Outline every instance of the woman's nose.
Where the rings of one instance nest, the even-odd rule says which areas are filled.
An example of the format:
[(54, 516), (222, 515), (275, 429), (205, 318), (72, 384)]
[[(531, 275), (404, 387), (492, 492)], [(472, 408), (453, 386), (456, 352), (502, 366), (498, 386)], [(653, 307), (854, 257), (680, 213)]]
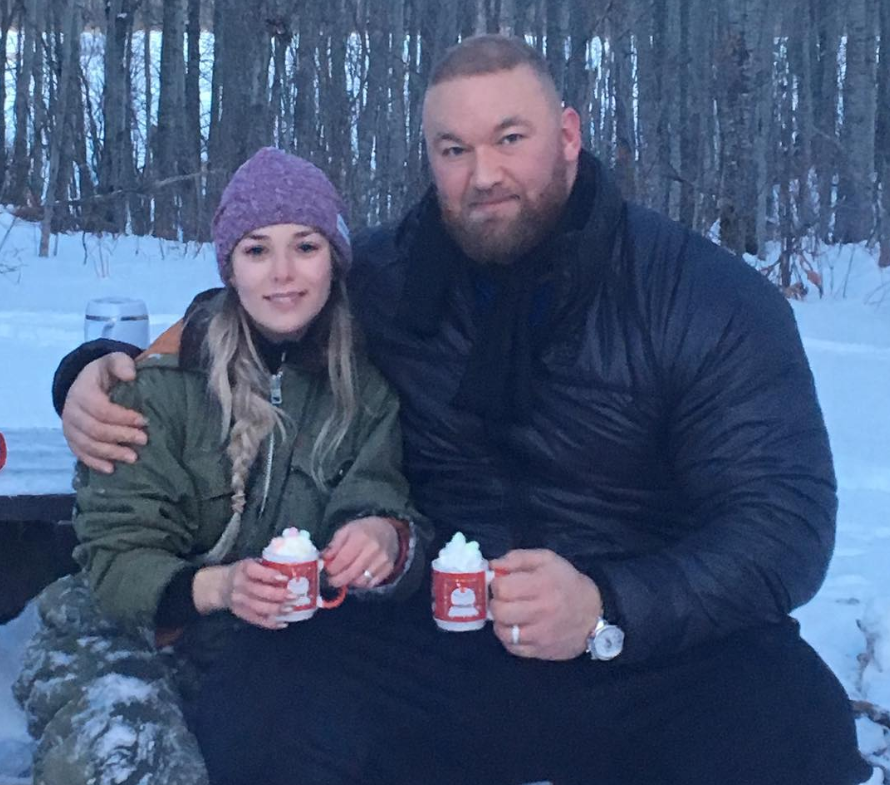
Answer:
[(275, 280), (289, 280), (293, 275), (293, 265), (289, 255), (286, 251), (274, 251), (272, 261), (272, 275)]

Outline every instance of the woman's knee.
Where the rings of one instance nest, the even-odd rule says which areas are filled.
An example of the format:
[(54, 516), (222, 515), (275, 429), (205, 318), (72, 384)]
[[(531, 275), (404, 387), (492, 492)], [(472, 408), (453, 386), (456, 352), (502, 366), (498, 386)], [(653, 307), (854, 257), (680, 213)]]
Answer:
[(79, 697), (58, 711), (44, 729), (34, 761), (34, 785), (78, 785), (106, 781), (127, 785), (139, 783), (177, 783), (183, 785), (207, 785), (207, 775), (196, 741), (187, 726), (176, 696), (165, 682), (146, 682), (117, 674), (109, 674), (86, 686)]

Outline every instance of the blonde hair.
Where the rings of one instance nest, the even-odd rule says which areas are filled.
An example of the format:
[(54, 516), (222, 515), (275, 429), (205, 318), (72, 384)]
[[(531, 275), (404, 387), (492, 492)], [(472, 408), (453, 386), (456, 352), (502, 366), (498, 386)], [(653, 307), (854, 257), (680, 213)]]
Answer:
[[(247, 478), (264, 441), (270, 438), (270, 449), (276, 427), (284, 437), (286, 416), (270, 400), (270, 373), (258, 353), (252, 337), (249, 318), (233, 287), (228, 285), (221, 309), (211, 318), (203, 346), (210, 364), (208, 388), (219, 402), (221, 409), (221, 437), (227, 440), (226, 452), (231, 462), (232, 516), (215, 546), (202, 557), (207, 564), (220, 563), (232, 549), (240, 531), (242, 514), (245, 506)], [(316, 348), (324, 357), (334, 405), (313, 443), (310, 460), (312, 479), (323, 487), (327, 462), (343, 441), (358, 408), (355, 372), (354, 332), (341, 261), (332, 246), (331, 251), (334, 276), (328, 301), (301, 340), (309, 343), (308, 352)]]

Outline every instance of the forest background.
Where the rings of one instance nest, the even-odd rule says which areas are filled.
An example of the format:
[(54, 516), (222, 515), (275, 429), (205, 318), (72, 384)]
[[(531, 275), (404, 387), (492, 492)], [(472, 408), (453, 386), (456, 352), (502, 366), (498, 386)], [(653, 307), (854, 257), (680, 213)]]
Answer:
[[(429, 185), (421, 134), (421, 99), (432, 63), (459, 38), (485, 31), (523, 35), (545, 55), (564, 100), (582, 114), (584, 143), (612, 167), (625, 194), (709, 235), (736, 252), (751, 253), (789, 296), (801, 296), (823, 286), (812, 251), (820, 243), (868, 242), (884, 266), (890, 266), (890, 0), (371, 0), (0, 0), (0, 51), (7, 52), (5, 77), (0, 83), (0, 196), (20, 217), (43, 222), (42, 255), (48, 254), (50, 231), (151, 235), (166, 239), (205, 240), (220, 191), (236, 167), (261, 146), (271, 144), (307, 157), (324, 169), (348, 198), (354, 227), (395, 219)], [(769, 241), (779, 242), (781, 251), (766, 262)]]

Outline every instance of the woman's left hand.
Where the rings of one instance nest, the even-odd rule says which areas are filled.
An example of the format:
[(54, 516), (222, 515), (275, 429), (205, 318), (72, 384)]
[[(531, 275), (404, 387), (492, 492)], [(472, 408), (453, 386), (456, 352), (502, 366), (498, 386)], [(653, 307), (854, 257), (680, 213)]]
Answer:
[(352, 521), (342, 526), (336, 533), (322, 555), (324, 559), (330, 585), (335, 588), (347, 585), (363, 589), (372, 588), (389, 578), (395, 566), (399, 553), (398, 522), (392, 519), (372, 516)]

